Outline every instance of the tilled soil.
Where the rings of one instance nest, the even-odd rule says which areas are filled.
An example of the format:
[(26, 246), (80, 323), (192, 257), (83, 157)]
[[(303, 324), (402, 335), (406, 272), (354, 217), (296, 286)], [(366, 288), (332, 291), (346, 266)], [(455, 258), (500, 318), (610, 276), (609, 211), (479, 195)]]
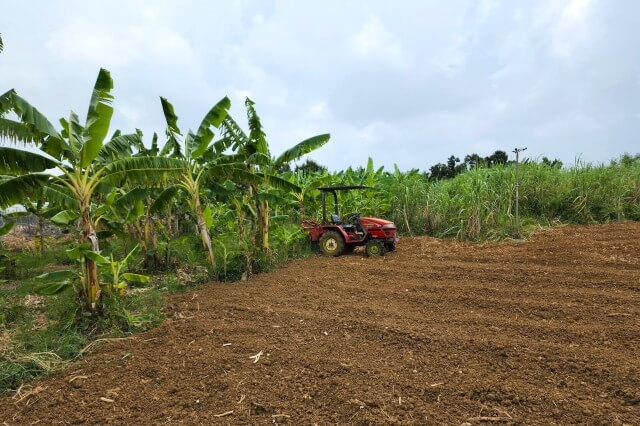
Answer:
[(8, 396), (0, 400), (0, 419), (7, 424), (172, 424), (528, 424), (640, 424), (640, 222), (579, 227), (569, 226), (539, 232), (532, 241), (481, 245), (424, 238), (402, 238), (397, 251), (380, 258), (366, 258), (359, 252), (338, 258), (316, 256), (291, 263), (285, 268), (235, 284), (210, 284), (195, 291), (171, 297), (167, 321), (157, 329), (126, 340), (105, 342), (66, 370), (37, 383), (20, 402)]

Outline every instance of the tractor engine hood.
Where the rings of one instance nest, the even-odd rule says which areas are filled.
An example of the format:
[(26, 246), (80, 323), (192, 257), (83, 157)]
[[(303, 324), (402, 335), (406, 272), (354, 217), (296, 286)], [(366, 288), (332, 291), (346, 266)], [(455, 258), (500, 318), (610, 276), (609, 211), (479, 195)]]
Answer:
[(361, 217), (360, 220), (363, 226), (370, 225), (378, 225), (381, 227), (387, 225), (391, 225), (395, 226), (393, 222), (386, 220), (378, 218), (366, 217)]
[(372, 238), (382, 238), (387, 239), (394, 238), (397, 240), (396, 234), (398, 232), (394, 223), (390, 221), (378, 218), (365, 217), (361, 217), (360, 220), (361, 225)]

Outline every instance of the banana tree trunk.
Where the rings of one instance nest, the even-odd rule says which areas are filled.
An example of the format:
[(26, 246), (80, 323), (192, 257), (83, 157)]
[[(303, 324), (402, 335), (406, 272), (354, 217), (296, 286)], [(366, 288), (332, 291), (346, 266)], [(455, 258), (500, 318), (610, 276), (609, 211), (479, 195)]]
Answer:
[(151, 261), (153, 267), (157, 267), (158, 263), (157, 246), (157, 238), (155, 230), (155, 221), (152, 215), (149, 211), (152, 203), (149, 197), (147, 200), (147, 212), (145, 216), (144, 237), (145, 241), (150, 248), (153, 252), (153, 256), (149, 259), (149, 256), (147, 256), (148, 248), (145, 248), (145, 259)]
[[(259, 235), (259, 220), (261, 212), (261, 206), (259, 201), (255, 200), (254, 204), (256, 209), (255, 215), (251, 217), (251, 234), (250, 236), (252, 247), (256, 248), (261, 246), (261, 239)], [(253, 184), (249, 186), (248, 199), (253, 201), (255, 194), (257, 194), (257, 188)]]
[(137, 221), (129, 225), (130, 232), (131, 235), (135, 236), (135, 237), (143, 251), (146, 252), (147, 248), (147, 242), (144, 227), (141, 225), (139, 220), (135, 220)]
[[(270, 210), (269, 208), (269, 204), (267, 200), (258, 201), (261, 207), (259, 214), (259, 220), (261, 239), (261, 250), (264, 255), (268, 255), (270, 250), (269, 243)], [(264, 193), (268, 195), (269, 187), (269, 181), (265, 172), (263, 188)]]
[(39, 235), (40, 243), (39, 252), (40, 250), (40, 255), (43, 256), (44, 254), (45, 249), (44, 236), (44, 220), (43, 218), (39, 216), (38, 219)]
[(268, 254), (270, 249), (269, 246), (269, 235), (270, 217), (270, 213), (268, 201), (261, 201), (260, 222), (261, 246), (263, 254)]
[[(85, 302), (88, 309), (95, 312), (100, 296), (98, 269), (96, 262), (89, 258), (85, 254), (83, 263)], [(81, 231), (84, 242), (88, 243), (91, 251), (98, 252), (99, 248), (98, 238), (90, 218), (89, 207), (88, 203), (81, 203)]]
[(173, 207), (171, 207), (168, 217), (166, 218), (167, 222), (167, 228), (168, 232), (165, 235), (166, 239), (165, 254), (165, 259), (164, 261), (166, 267), (170, 264), (171, 243), (172, 239), (177, 233), (177, 219), (174, 219), (174, 214)]
[(199, 194), (195, 193), (193, 198), (194, 206), (194, 210), (196, 211), (197, 219), (197, 224), (198, 228), (204, 248), (207, 250), (207, 259), (211, 267), (211, 272), (214, 272), (216, 269), (216, 261), (212, 246), (211, 240), (208, 228), (205, 220), (204, 219), (203, 212), (199, 197)]
[(240, 242), (241, 247), (245, 262), (245, 271), (243, 275), (242, 279), (245, 280), (252, 274), (253, 269), (252, 264), (252, 260), (251, 251), (246, 239), (245, 220), (245, 215), (242, 209), (242, 203), (237, 201), (236, 206), (238, 226), (238, 238)]

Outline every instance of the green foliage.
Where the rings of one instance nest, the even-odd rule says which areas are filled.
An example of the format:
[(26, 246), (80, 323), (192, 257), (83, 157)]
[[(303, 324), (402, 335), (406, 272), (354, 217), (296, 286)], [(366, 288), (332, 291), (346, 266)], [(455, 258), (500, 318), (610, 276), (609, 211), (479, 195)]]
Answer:
[(0, 227), (0, 236), (6, 235), (7, 234), (15, 227), (16, 223), (17, 222), (8, 222), (1, 226)]
[(26, 318), (27, 314), (26, 306), (15, 302), (14, 299), (9, 297), (5, 294), (6, 295), (0, 295), (0, 326), (5, 328), (11, 326), (15, 323)]
[(103, 329), (112, 331), (116, 330), (121, 333), (128, 332), (142, 331), (159, 324), (164, 318), (162, 310), (164, 303), (164, 299), (160, 291), (156, 288), (148, 288), (123, 297), (112, 293), (108, 293), (105, 298), (105, 304), (107, 307), (105, 317), (100, 319)]
[[(402, 235), (431, 235), (437, 237), (451, 237), (475, 240), (508, 238), (514, 233), (514, 164), (501, 164), (499, 152), (495, 156), (492, 167), (479, 165), (450, 179), (433, 180), (416, 170), (401, 172), (396, 168), (391, 172), (374, 168), (373, 162), (369, 161), (366, 168), (350, 169), (330, 175), (330, 185), (368, 185), (370, 190), (339, 193), (340, 215), (345, 217), (354, 212), (393, 220)], [(526, 232), (537, 226), (555, 223), (592, 223), (619, 220), (640, 220), (640, 156), (625, 155), (610, 164), (596, 166), (578, 163), (573, 168), (562, 168), (558, 161), (543, 160), (538, 163), (527, 159), (520, 167), (520, 214)], [(320, 218), (320, 205), (313, 190), (304, 197), (305, 217)], [(309, 182), (322, 176), (321, 174), (306, 174), (303, 181)]]
[(76, 305), (65, 297), (54, 297), (44, 308), (28, 308), (21, 297), (0, 292), (0, 317), (6, 320), (3, 325), (9, 332), (10, 339), (9, 346), (4, 345), (0, 353), (0, 393), (10, 389), (17, 389), (22, 382), (49, 373), (63, 365), (65, 360), (77, 355), (86, 342), (86, 338), (82, 330), (75, 326)]
[(319, 148), (328, 142), (330, 138), (330, 134), (325, 134), (321, 135), (318, 135), (307, 139), (284, 151), (275, 161), (275, 166), (277, 166), (288, 163), (301, 157), (306, 154)]

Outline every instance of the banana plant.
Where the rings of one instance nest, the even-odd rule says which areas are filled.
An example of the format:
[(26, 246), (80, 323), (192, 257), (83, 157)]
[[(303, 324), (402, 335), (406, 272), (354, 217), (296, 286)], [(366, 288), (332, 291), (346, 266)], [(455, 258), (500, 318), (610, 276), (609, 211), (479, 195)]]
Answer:
[[(133, 263), (139, 251), (138, 244), (120, 261), (114, 259), (113, 254), (108, 257), (103, 256), (91, 250), (88, 245), (83, 245), (67, 251), (67, 256), (82, 263), (85, 256), (91, 257), (95, 263), (102, 266), (100, 274), (101, 282), (101, 291), (108, 293), (116, 291), (123, 296), (127, 287), (134, 283), (146, 283), (150, 280), (148, 276), (129, 272), (125, 272)], [(84, 284), (86, 280), (86, 268), (82, 268), (80, 273), (74, 270), (61, 270), (43, 274), (36, 277), (36, 281), (40, 282), (35, 289), (36, 293), (42, 295), (55, 295), (72, 287), (76, 293), (84, 293)]]
[(307, 139), (286, 150), (276, 158), (272, 157), (261, 121), (254, 107), (255, 103), (247, 97), (245, 101), (249, 132), (248, 136), (229, 115), (222, 125), (225, 137), (232, 141), (232, 147), (237, 153), (240, 159), (245, 165), (246, 170), (261, 177), (261, 181), (259, 186), (254, 183), (248, 185), (250, 196), (253, 198), (256, 212), (256, 222), (253, 227), (256, 243), (265, 255), (269, 253), (270, 201), (274, 196), (270, 189), (274, 188), (290, 192), (299, 192), (298, 186), (278, 176), (278, 172), (282, 167), (319, 148), (328, 142), (330, 138), (330, 134), (321, 134)]
[(109, 71), (100, 69), (90, 101), (85, 123), (81, 124), (77, 115), (71, 111), (68, 119), (59, 120), (62, 128), (59, 132), (50, 121), (34, 107), (12, 90), (0, 96), (0, 112), (12, 111), (19, 119), (0, 118), (0, 139), (31, 144), (39, 148), (36, 152), (0, 146), (0, 174), (7, 175), (0, 180), (0, 208), (18, 203), (40, 190), (44, 189), (48, 196), (55, 197), (69, 207), (53, 217), (52, 221), (59, 223), (78, 222), (81, 233), (79, 244), (82, 249), (82, 294), (87, 309), (93, 312), (97, 311), (100, 299), (100, 280), (96, 258), (100, 251), (93, 214), (97, 194), (106, 188), (122, 186), (125, 182), (151, 186), (163, 185), (176, 173), (181, 170), (181, 162), (170, 158), (142, 157), (128, 157), (133, 147), (140, 143), (140, 133), (123, 135), (117, 132), (109, 141), (105, 142), (113, 112), (111, 91), (114, 86)]
[(235, 193), (231, 198), (231, 202), (235, 210), (237, 226), (236, 226), (240, 248), (244, 259), (245, 269), (243, 276), (245, 280), (253, 273), (253, 264), (251, 252), (251, 247), (247, 239), (246, 226), (247, 216), (250, 218), (254, 218), (256, 214), (254, 208), (253, 210), (251, 201), (247, 192), (240, 189), (240, 190)]
[(26, 211), (22, 214), (28, 215), (29, 214), (37, 219), (38, 229), (38, 237), (36, 246), (39, 251), (41, 256), (44, 255), (45, 249), (45, 221), (49, 220), (64, 209), (53, 204), (45, 199), (44, 191), (39, 191), (37, 194), (22, 202), (22, 204)]
[(176, 186), (185, 191), (189, 198), (190, 206), (196, 216), (197, 227), (212, 273), (216, 268), (216, 259), (207, 222), (206, 207), (203, 207), (202, 192), (202, 186), (204, 181), (214, 181), (232, 168), (229, 164), (224, 153), (227, 147), (224, 140), (213, 142), (214, 136), (213, 128), (218, 128), (227, 116), (231, 101), (226, 96), (212, 107), (204, 117), (195, 133), (189, 130), (184, 138), (178, 126), (178, 118), (171, 103), (161, 96), (161, 104), (167, 124), (166, 132), (167, 140), (161, 154), (170, 156), (160, 158), (171, 158), (180, 163), (180, 172)]
[(299, 241), (308, 239), (308, 234), (304, 231), (297, 225), (289, 223), (278, 227), (275, 233), (275, 238), (280, 241), (280, 243), (284, 248), (284, 256), (287, 260), (293, 253), (294, 244)]
[[(16, 221), (6, 221), (0, 228), (0, 237), (1, 237), (11, 232), (16, 225)], [(6, 267), (4, 265), (9, 263), (10, 259), (6, 254), (0, 253), (0, 272), (5, 271)], [(7, 281), (0, 279), (0, 284), (4, 283)]]
[(127, 287), (133, 283), (148, 283), (149, 279), (147, 275), (138, 274), (129, 272), (125, 272), (133, 263), (140, 250), (139, 245), (136, 245), (127, 255), (123, 260), (119, 261), (115, 260), (112, 253), (108, 259), (107, 257), (108, 262), (103, 263), (108, 267), (104, 269), (102, 274), (103, 284), (109, 291), (117, 291), (120, 295), (124, 295)]

